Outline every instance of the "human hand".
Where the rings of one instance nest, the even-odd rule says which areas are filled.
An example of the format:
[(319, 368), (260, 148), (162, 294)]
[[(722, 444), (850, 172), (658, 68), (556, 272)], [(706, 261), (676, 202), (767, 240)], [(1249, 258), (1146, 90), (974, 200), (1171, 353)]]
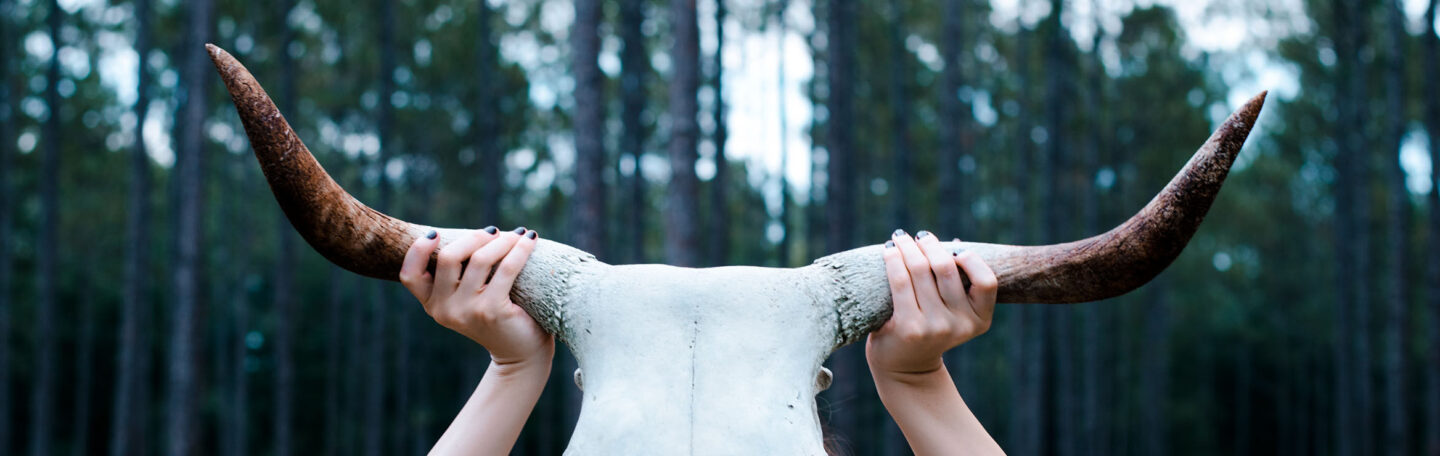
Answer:
[(539, 326), (525, 311), (511, 301), (510, 292), (514, 282), (534, 248), (538, 234), (522, 227), (510, 232), (500, 233), (493, 225), (456, 241), (440, 251), (434, 275), (427, 271), (428, 261), (440, 242), (434, 231), (414, 242), (407, 253), (400, 274), (400, 280), (422, 304), (428, 314), (443, 326), (462, 334), (485, 347), (497, 366), (537, 362), (547, 366), (554, 353), (554, 338)]
[[(894, 308), (891, 318), (867, 337), (866, 354), (873, 375), (902, 376), (934, 372), (943, 367), (942, 356), (944, 352), (985, 332), (991, 324), (998, 284), (993, 271), (975, 254), (962, 250), (953, 252), (946, 248), (929, 232), (921, 231), (916, 239), (901, 230), (896, 230), (883, 252)], [(962, 282), (961, 269), (970, 282), (968, 292)]]

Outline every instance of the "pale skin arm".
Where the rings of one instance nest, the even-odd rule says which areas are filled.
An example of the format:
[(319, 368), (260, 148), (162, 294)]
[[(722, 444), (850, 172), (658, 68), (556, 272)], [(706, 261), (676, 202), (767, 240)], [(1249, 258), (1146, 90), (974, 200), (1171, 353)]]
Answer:
[[(501, 233), (492, 226), (442, 248), (434, 275), (426, 271), (428, 260), (439, 244), (434, 232), (415, 241), (407, 253), (400, 275), (401, 281), (424, 306), (427, 313), (440, 324), (464, 335), (485, 347), (493, 358), (476, 390), (431, 450), (431, 455), (504, 455), (509, 453), (535, 405), (548, 378), (555, 349), (554, 338), (542, 330), (532, 318), (510, 300), (509, 295), (513, 283), (535, 246), (537, 233), (523, 228)], [(495, 274), (486, 280), (492, 268)]]
[[(1003, 451), (972, 413), (959, 394), (942, 360), (943, 353), (985, 332), (989, 328), (993, 314), (998, 283), (992, 270), (977, 256), (969, 252), (947, 250), (932, 234), (922, 231), (916, 239), (898, 229), (883, 251), (894, 304), (894, 312), (890, 320), (868, 336), (866, 355), (880, 398), (899, 426), (916, 455), (1003, 455)], [(972, 283), (967, 291), (961, 279), (961, 271)]]

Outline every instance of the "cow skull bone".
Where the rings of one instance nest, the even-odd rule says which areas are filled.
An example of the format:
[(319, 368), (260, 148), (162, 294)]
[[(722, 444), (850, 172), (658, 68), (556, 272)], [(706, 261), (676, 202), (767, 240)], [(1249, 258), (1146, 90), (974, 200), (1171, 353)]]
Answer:
[[(697, 269), (658, 265), (608, 265), (575, 248), (542, 238), (516, 282), (511, 297), (546, 329), (572, 348), (580, 366), (575, 382), (584, 386), (581, 412), (567, 455), (656, 454), (824, 454), (814, 397), (829, 384), (829, 374), (820, 364), (836, 349), (860, 339), (889, 318), (891, 303), (878, 244), (826, 256), (803, 268), (726, 267)], [(1161, 192), (1132, 218), (1106, 233), (1061, 245), (1021, 246), (967, 242), (946, 244), (974, 251), (997, 271), (1000, 303), (1069, 303), (1091, 301), (1123, 294), (1148, 282), (1179, 254), (1202, 221), (1259, 114), (1266, 94), (1262, 92), (1230, 116)], [(395, 219), (361, 204), (334, 182), (306, 148), (250, 72), (223, 49), (207, 44), (211, 58), (225, 82), (262, 169), (282, 210), (309, 244), (335, 264), (368, 277), (395, 281), (408, 245), (434, 228), (444, 246), (470, 231), (436, 228)]]

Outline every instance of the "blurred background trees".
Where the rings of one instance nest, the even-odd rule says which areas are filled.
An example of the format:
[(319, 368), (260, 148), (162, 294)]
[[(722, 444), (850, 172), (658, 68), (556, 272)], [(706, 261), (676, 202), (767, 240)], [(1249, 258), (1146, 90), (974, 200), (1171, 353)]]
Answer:
[[(798, 266), (826, 253), (881, 242), (896, 228), (970, 240), (1016, 243), (1057, 242), (1095, 234), (1126, 219), (1166, 182), (1225, 115), (1258, 90), (1272, 90), (1265, 112), (1206, 223), (1180, 258), (1154, 282), (1124, 297), (1076, 306), (1005, 305), (992, 332), (946, 356), (966, 401), (1012, 454), (1440, 454), (1440, 157), (1440, 109), (1435, 0), (1250, 2), (980, 1), (544, 0), (191, 1), (0, 0), (0, 454), (420, 454), (429, 447), (472, 389), (487, 362), (483, 349), (429, 321), (397, 284), (366, 280), (335, 268), (299, 242), (263, 185), (234, 112), (200, 45), (215, 41), (249, 65), (326, 168), (357, 197), (396, 216), (434, 225), (528, 227), (617, 263)], [(876, 397), (858, 345), (832, 357), (837, 383), (821, 397), (822, 420), (838, 445), (853, 455), (909, 453)], [(563, 354), (515, 453), (560, 455), (579, 409), (572, 359)]]

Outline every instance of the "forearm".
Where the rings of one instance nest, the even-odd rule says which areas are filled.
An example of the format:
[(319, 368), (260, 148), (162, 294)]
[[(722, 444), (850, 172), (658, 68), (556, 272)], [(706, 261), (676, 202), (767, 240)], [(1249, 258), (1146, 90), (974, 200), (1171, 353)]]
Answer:
[(888, 374), (872, 371), (880, 398), (902, 431), (916, 455), (1002, 455), (1003, 451), (972, 413), (959, 394), (946, 368), (942, 366), (939, 370), (921, 374)]
[(543, 389), (550, 372), (550, 358), (503, 365), (490, 364), (477, 388), (431, 451), (431, 455), (504, 455), (509, 453)]

